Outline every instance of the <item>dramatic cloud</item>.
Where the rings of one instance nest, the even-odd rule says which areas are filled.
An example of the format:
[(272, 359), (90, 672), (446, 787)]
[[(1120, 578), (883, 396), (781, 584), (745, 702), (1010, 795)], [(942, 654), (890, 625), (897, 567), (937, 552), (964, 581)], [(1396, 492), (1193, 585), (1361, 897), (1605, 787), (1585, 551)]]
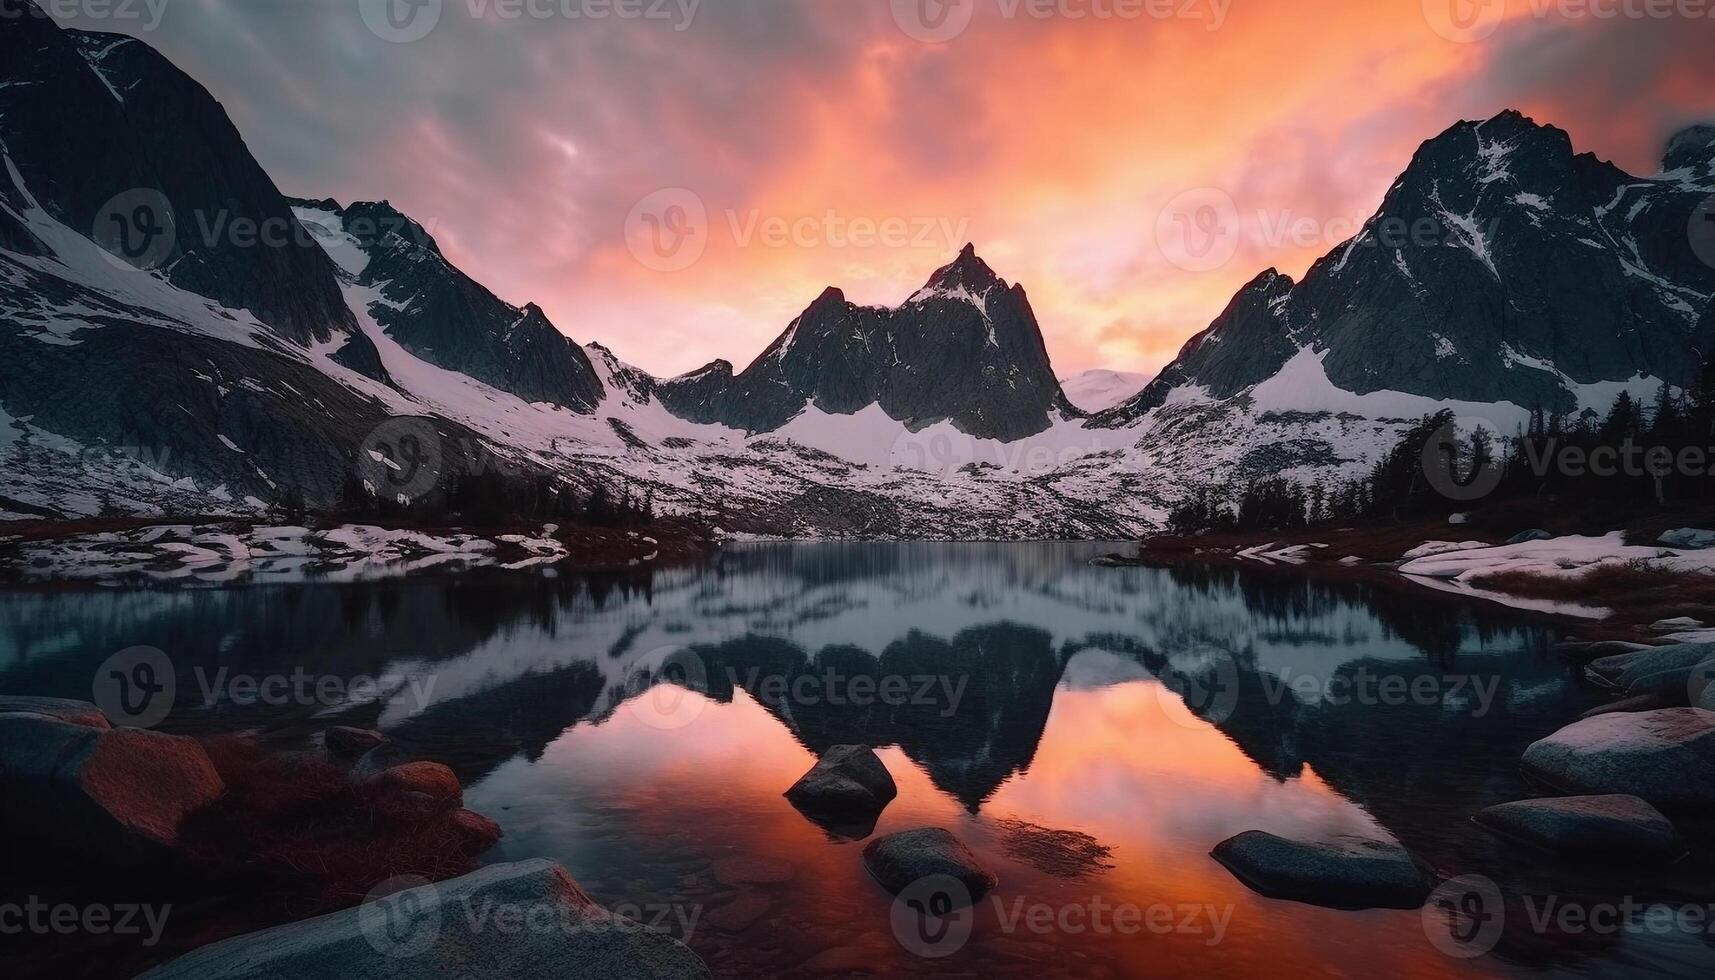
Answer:
[[(258, 156), (290, 194), (390, 200), (428, 225), (455, 261), (512, 302), (538, 301), (563, 330), (662, 374), (688, 370), (717, 356), (745, 364), (828, 284), (865, 303), (897, 303), (969, 239), (1002, 275), (1026, 284), (1059, 368), (1155, 369), (1216, 315), (1236, 288), (1270, 265), (1296, 276), (1368, 217), (1417, 144), (1461, 118), (1484, 118), (1511, 106), (1570, 130), (1577, 144), (1637, 171), (1653, 170), (1661, 142), (1677, 125), (1715, 116), (1715, 19), (1624, 17), (1661, 8), (1599, 0), (1585, 7), (1622, 16), (1564, 15), (1548, 0), (1515, 0), (1485, 8), (1505, 16), (1459, 34), (1431, 0), (953, 0), (439, 0), (440, 17), (424, 38), (398, 44), (365, 24), (383, 0), (170, 0), (157, 29), (85, 16), (77, 25), (141, 34), (222, 99)], [(1229, 202), (1243, 235), (1225, 262), (1188, 261), (1158, 241), (1159, 216), (1173, 202)]]

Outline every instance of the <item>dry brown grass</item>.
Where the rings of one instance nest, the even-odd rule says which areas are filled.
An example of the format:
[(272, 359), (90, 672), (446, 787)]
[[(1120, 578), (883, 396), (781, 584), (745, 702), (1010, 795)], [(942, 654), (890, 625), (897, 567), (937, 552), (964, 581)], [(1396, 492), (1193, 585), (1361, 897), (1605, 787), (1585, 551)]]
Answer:
[(354, 905), (376, 884), (401, 874), (441, 881), (474, 870), (480, 850), (446, 818), (446, 813), (427, 813), (388, 790), (352, 785), (340, 768), (320, 756), (275, 752), (248, 738), (228, 736), (204, 740), (212, 761), (226, 783), (228, 791), (219, 801), (194, 816), (187, 827), (189, 857), (211, 875), (251, 893), (271, 896), (270, 903), (293, 915), (310, 915)]
[(1520, 572), (1509, 572), (1475, 578), (1472, 583), (1480, 587), (1524, 597), (1567, 601), (1610, 608), (1626, 621), (1642, 624), (1669, 617), (1688, 616), (1715, 623), (1715, 574), (1669, 570), (1639, 562), (1601, 566), (1577, 576), (1543, 576)]

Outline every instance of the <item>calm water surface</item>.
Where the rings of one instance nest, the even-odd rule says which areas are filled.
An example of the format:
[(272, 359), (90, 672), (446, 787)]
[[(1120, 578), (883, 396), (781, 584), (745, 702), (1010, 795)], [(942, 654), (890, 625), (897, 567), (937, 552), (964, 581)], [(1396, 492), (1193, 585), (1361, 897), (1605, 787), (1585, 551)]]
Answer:
[[(487, 860), (557, 859), (604, 905), (634, 908), (684, 937), (720, 975), (1239, 976), (1710, 975), (1715, 953), (1703, 934), (1540, 934), (1513, 905), (1498, 949), (1471, 962), (1440, 953), (1417, 911), (1337, 912), (1255, 896), (1207, 855), (1219, 840), (1252, 828), (1288, 835), (1355, 833), (1395, 837), (1443, 874), (1488, 874), (1511, 899), (1686, 901), (1685, 877), (1618, 871), (1591, 878), (1510, 850), (1470, 825), (1474, 810), (1532, 794), (1516, 773), (1521, 749), (1597, 701), (1548, 650), (1552, 627), (1505, 612), (1268, 572), (1091, 568), (1099, 545), (808, 544), (734, 546), (698, 566), (600, 578), (488, 573), (371, 582), (60, 594), (0, 593), (0, 691), (88, 698), (95, 667), (117, 649), (146, 644), (170, 653), (179, 692), (169, 731), (262, 730), (288, 743), (335, 722), (381, 728), (417, 753), (451, 763), (467, 785), (467, 805), (498, 820), (507, 836)], [(920, 959), (895, 941), (888, 896), (866, 876), (859, 855), (868, 827), (826, 827), (802, 816), (781, 795), (828, 745), (873, 744), (901, 788), (873, 831), (948, 827), (1001, 876), (996, 896), (979, 904), (971, 937), (940, 960)], [(392, 693), (323, 705), (206, 703), (201, 687), (224, 674), (377, 677)], [(1116, 907), (1131, 908), (1136, 933), (1108, 930)]]

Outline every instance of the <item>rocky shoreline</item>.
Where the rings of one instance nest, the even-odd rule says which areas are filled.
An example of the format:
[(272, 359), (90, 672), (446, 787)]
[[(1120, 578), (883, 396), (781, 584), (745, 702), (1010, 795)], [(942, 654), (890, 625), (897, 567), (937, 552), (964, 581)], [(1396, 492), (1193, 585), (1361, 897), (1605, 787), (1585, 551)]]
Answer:
[(600, 528), (549, 523), (485, 528), (340, 523), (273, 526), (238, 520), (210, 519), (185, 523), (124, 520), (72, 522), (29, 521), (0, 523), (0, 583), (22, 586), (140, 584), (193, 586), (316, 580), (345, 581), (431, 572), (495, 568), (511, 571), (551, 569), (558, 573), (620, 570), (695, 559), (720, 545), (723, 533), (691, 520), (669, 519), (631, 528)]
[[(9, 801), (0, 818), (7, 839), (33, 842), (0, 876), (6, 894), (48, 896), (56, 903), (160, 910), (156, 931), (141, 945), (117, 944), (96, 958), (83, 941), (61, 948), (42, 935), (9, 975), (147, 977), (325, 975), (387, 976), (407, 961), (414, 977), (459, 976), (470, 948), (479, 948), (510, 976), (586, 976), (707, 977), (702, 961), (676, 940), (601, 909), (558, 865), (542, 860), (479, 867), (479, 858), (503, 837), (498, 824), (464, 807), (461, 783), (447, 765), (415, 759), (377, 732), (335, 726), (322, 733), (319, 748), (284, 753), (244, 737), (191, 738), (113, 725), (94, 704), (49, 698), (0, 696), (0, 789)], [(528, 908), (569, 927), (512, 932), (440, 910), (494, 906)]]
[[(468, 977), (472, 956), (501, 976), (526, 978), (607, 977), (701, 980), (714, 974), (684, 938), (604, 908), (559, 864), (542, 858), (482, 865), (480, 858), (502, 839), (500, 826), (463, 806), (463, 788), (448, 766), (421, 759), (380, 732), (341, 726), (326, 728), (309, 748), (290, 752), (264, 747), (254, 738), (227, 736), (198, 739), (114, 726), (96, 705), (70, 700), (0, 696), (0, 789), (10, 802), (0, 816), (6, 834), (35, 841), (29, 861), (0, 871), (0, 895), (41, 896), (65, 906), (158, 909), (155, 931), (142, 942), (116, 942), (93, 954), (89, 937), (32, 936), (30, 948), (0, 955), (10, 977), (264, 980), (279, 976)], [(999, 882), (966, 846), (945, 829), (925, 827), (878, 836), (854, 855), (882, 889), (904, 901), (943, 890), (956, 909), (972, 906)], [(866, 837), (898, 791), (885, 765), (867, 745), (834, 746), (783, 795), (811, 821)], [(790, 878), (791, 866), (766, 858), (735, 857), (714, 869), (723, 884), (774, 883)], [(706, 914), (715, 929), (738, 931), (767, 911), (740, 896)], [(810, 966), (840, 972), (845, 958), (866, 952), (832, 949)]]
[[(1575, 575), (1582, 566), (1637, 569), (1635, 553), (1612, 557), (1589, 543), (1644, 552), (1644, 559), (1681, 565), (1680, 575), (1707, 576), (1702, 566), (1715, 554), (1684, 556), (1715, 546), (1715, 533), (1688, 528), (1665, 532), (1658, 548), (1625, 546), (1618, 536), (1577, 538), (1571, 543), (1583, 561), (1565, 561), (1565, 540), (1534, 528), (1503, 542), (1417, 542), (1421, 529), (1402, 529), (1366, 542), (1368, 553), (1350, 557), (1320, 541), (1243, 540), (1143, 542), (1136, 555), (1102, 555), (1094, 564), (1115, 567), (1203, 563), (1368, 582), (1430, 596), (1452, 591), (1552, 616), (1573, 628), (1550, 652), (1614, 699), (1527, 747), (1520, 761), (1521, 772), (1543, 795), (1492, 806), (1469, 816), (1478, 827), (1504, 840), (1568, 864), (1661, 867), (1707, 851), (1714, 839), (1708, 814), (1715, 811), (1715, 641), (1715, 633), (1692, 615), (1648, 619), (1663, 610), (1653, 604), (1598, 608), (1592, 616), (1481, 589), (1432, 589), (1422, 583), (1425, 565), (1445, 566), (1465, 579), (1486, 580), (1471, 572), (1497, 565), (1546, 567), (1543, 578)], [(1394, 842), (1362, 839), (1288, 840), (1252, 830), (1220, 843), (1211, 855), (1248, 887), (1264, 895), (1342, 909), (1420, 907), (1439, 889), (1463, 888), (1461, 868), (1436, 871)]]

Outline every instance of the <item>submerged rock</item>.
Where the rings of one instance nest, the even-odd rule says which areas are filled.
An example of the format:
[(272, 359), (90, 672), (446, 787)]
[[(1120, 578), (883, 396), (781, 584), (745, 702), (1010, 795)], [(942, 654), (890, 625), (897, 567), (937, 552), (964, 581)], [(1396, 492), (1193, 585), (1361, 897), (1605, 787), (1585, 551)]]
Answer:
[(56, 854), (74, 854), (85, 862), (112, 862), (122, 865), (151, 863), (179, 847), (181, 828), (187, 816), (219, 798), (226, 789), (203, 747), (192, 739), (137, 729), (111, 729), (71, 723), (40, 714), (0, 715), (0, 799), (0, 824), (12, 839), (23, 833), (35, 847)]
[(1559, 856), (1586, 860), (1667, 862), (1682, 856), (1686, 850), (1672, 823), (1648, 802), (1632, 795), (1608, 795), (1525, 800), (1491, 806), (1472, 817), (1476, 824), (1498, 835)]
[(1648, 628), (1651, 632), (1666, 634), (1699, 629), (1704, 626), (1703, 622), (1694, 618), (1683, 616), (1658, 620), (1652, 623)]
[(945, 876), (960, 882), (973, 902), (981, 898), (998, 884), (997, 876), (981, 864), (973, 853), (950, 832), (939, 828), (924, 828), (886, 835), (871, 842), (863, 851), (863, 860), (870, 873), (888, 892), (897, 895), (917, 882), (933, 876)]
[[(709, 970), (697, 955), (670, 936), (602, 909), (558, 864), (541, 859), (491, 866), (457, 879), (417, 888), (335, 913), (215, 943), (147, 972), (138, 980), (273, 980), (278, 977), (348, 977), (435, 980), (469, 977), (478, 966), (483, 975), (529, 980), (568, 980), (624, 977), (663, 980), (710, 977)], [(521, 910), (527, 928), (497, 917), (505, 910)]]
[(0, 715), (11, 714), (36, 715), (79, 726), (108, 730), (112, 726), (101, 709), (92, 703), (66, 699), (25, 696), (0, 696)]
[(897, 794), (897, 786), (885, 766), (870, 747), (862, 745), (838, 745), (828, 749), (811, 770), (786, 791), (785, 796), (795, 806), (813, 817), (867, 819), (872, 827), (874, 818)]
[(323, 734), (324, 744), (330, 754), (340, 758), (356, 758), (361, 756), (385, 742), (386, 736), (377, 731), (347, 726), (337, 726), (326, 730)]
[(1588, 665), (1605, 658), (1617, 658), (1654, 649), (1651, 645), (1624, 641), (1609, 640), (1592, 642), (1556, 644), (1553, 649), (1557, 653), (1576, 664)]
[(1419, 908), (1432, 889), (1430, 881), (1409, 852), (1397, 843), (1353, 836), (1340, 836), (1324, 841), (1295, 841), (1260, 831), (1246, 831), (1215, 846), (1211, 855), (1246, 885), (1264, 896), (1338, 909), (1392, 908), (1407, 909)]
[(1669, 671), (1683, 671), (1682, 689), (1687, 685), (1691, 671), (1700, 663), (1715, 655), (1715, 644), (1677, 644), (1650, 648), (1644, 651), (1603, 658), (1592, 662), (1586, 669), (1586, 677), (1597, 684), (1624, 691), (1643, 678)]
[(1581, 720), (1527, 747), (1522, 763), (1527, 773), (1553, 786), (1573, 792), (1632, 795), (1665, 809), (1715, 806), (1715, 712), (1687, 707), (1635, 713), (1609, 714)]

